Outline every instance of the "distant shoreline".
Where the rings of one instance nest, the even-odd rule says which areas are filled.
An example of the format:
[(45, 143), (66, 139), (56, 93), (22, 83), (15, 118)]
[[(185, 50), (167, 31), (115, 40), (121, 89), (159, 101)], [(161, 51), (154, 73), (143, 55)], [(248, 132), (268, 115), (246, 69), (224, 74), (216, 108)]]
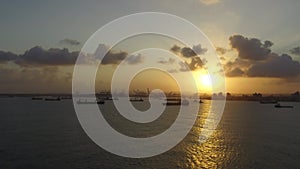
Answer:
[[(241, 95), (228, 95), (226, 96), (226, 100), (231, 101), (262, 101), (275, 100), (279, 102), (300, 102), (300, 96), (298, 95), (284, 94), (278, 94), (262, 95), (258, 95), (252, 94), (254, 95), (248, 95), (245, 94)], [(56, 94), (51, 93), (37, 94), (32, 93), (30, 94), (0, 94), (0, 98), (4, 98), (21, 97), (68, 97), (72, 98), (72, 94), (64, 94), (66, 93)], [(214, 99), (212, 95), (206, 95), (208, 94), (202, 95), (200, 93), (200, 99), (202, 100), (218, 100), (218, 97), (214, 97)], [(110, 94), (96, 94), (97, 97), (106, 97), (111, 96)], [(130, 95), (130, 97), (149, 97), (146, 95)], [(81, 96), (91, 97), (95, 94), (85, 94)], [(166, 96), (169, 97), (181, 97), (179, 96)], [(189, 98), (195, 99), (198, 97), (191, 97)], [(224, 99), (224, 96), (220, 96), (223, 97)]]

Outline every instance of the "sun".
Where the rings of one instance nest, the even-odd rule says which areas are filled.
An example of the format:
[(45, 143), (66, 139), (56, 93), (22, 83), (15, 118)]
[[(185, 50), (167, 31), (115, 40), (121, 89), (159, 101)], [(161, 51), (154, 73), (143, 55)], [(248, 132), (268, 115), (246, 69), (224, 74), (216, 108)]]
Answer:
[(202, 74), (204, 75), (200, 75), (199, 79), (201, 84), (202, 85), (207, 88), (212, 86), (212, 84), (210, 76), (207, 74)]
[(200, 91), (201, 92), (208, 92), (212, 90), (212, 81), (210, 75), (203, 71), (199, 71), (194, 73), (194, 77), (197, 84), (198, 88)]

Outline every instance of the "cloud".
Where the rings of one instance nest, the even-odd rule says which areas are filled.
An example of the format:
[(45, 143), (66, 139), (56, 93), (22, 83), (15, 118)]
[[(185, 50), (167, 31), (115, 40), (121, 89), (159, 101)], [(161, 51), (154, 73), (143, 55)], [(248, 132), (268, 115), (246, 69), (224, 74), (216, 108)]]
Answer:
[(217, 53), (223, 55), (226, 53), (227, 53), (228, 50), (224, 48), (220, 47), (217, 47), (216, 50)]
[(202, 47), (201, 44), (197, 44), (199, 45), (195, 45), (191, 48), (189, 47), (185, 47), (181, 48), (180, 46), (175, 45), (172, 47), (171, 47), (170, 51), (175, 52), (173, 53), (179, 54), (184, 57), (186, 58), (190, 58), (194, 57), (198, 55), (204, 55), (207, 51), (207, 49)]
[(237, 58), (233, 61), (229, 61), (225, 64), (225, 68), (233, 68), (237, 67), (244, 68), (250, 67), (253, 63), (254, 65), (256, 61), (251, 61), (243, 59)]
[(243, 71), (239, 68), (235, 67), (237, 68), (233, 68), (235, 69), (228, 71), (230, 72), (226, 72), (226, 76), (231, 77), (236, 77), (243, 76), (244, 75), (244, 71)]
[(188, 71), (192, 71), (203, 68), (204, 64), (199, 57), (193, 57), (190, 62), (179, 62), (179, 67), (180, 65), (179, 71), (184, 72)]
[(125, 59), (128, 54), (128, 53), (123, 51), (117, 52), (109, 51), (104, 57), (102, 60), (101, 64), (105, 65), (112, 64), (118, 64), (123, 60)]
[(199, 57), (194, 57), (188, 65), (190, 69), (190, 70), (194, 70), (202, 68), (204, 65), (204, 64)]
[[(77, 51), (72, 52), (65, 48), (62, 49), (56, 48), (45, 49), (40, 46), (36, 46), (26, 51), (22, 54), (18, 55), (11, 52), (0, 51), (0, 63), (5, 63), (10, 61), (18, 65), (23, 67), (36, 66), (67, 66), (75, 64), (79, 55), (81, 56), (77, 63), (84, 64), (91, 64), (96, 61), (94, 60), (99, 59), (100, 53), (101, 55), (104, 51), (106, 54), (102, 60), (102, 65), (114, 64), (118, 64), (128, 56), (128, 53), (124, 51), (119, 51), (117, 52), (109, 50), (108, 46), (103, 45), (99, 45), (98, 49), (96, 50), (95, 54), (80, 53)], [(140, 55), (132, 55), (127, 58), (127, 64), (135, 64), (143, 62), (143, 57)]]
[(59, 41), (60, 44), (65, 45), (76, 46), (80, 45), (80, 42), (76, 40), (67, 38), (64, 39)]
[[(179, 67), (180, 65), (179, 71), (184, 72), (190, 71), (189, 66), (190, 65), (186, 62), (179, 62)], [(175, 72), (174, 69), (173, 72)]]
[(207, 49), (206, 48), (202, 48), (201, 44), (197, 44), (199, 45), (194, 45), (193, 47), (193, 51), (198, 55), (202, 55), (206, 53), (207, 51)]
[(181, 50), (182, 57), (183, 56), (189, 58), (189, 57), (193, 57), (197, 55), (195, 52), (195, 50), (194, 52), (191, 48), (187, 47), (183, 47)]
[(165, 64), (172, 64), (176, 61), (175, 60), (174, 58), (170, 58), (167, 60), (161, 60), (156, 63)]
[(233, 49), (236, 49), (238, 53), (238, 57), (243, 58), (241, 59), (256, 60), (263, 60), (267, 58), (271, 52), (271, 50), (269, 49), (273, 44), (273, 43), (269, 41), (265, 41), (263, 44), (259, 39), (253, 38), (249, 39), (249, 38), (244, 37), (241, 35), (234, 35), (229, 38), (229, 40), (231, 45)]
[(118, 64), (126, 58), (127, 56), (129, 57), (126, 60), (128, 64), (135, 64), (140, 63), (143, 61), (143, 57), (139, 54), (137, 55), (133, 55), (129, 56), (128, 55), (128, 53), (124, 51), (114, 51), (110, 50), (110, 47), (104, 44), (99, 44), (99, 45), (95, 52), (95, 58), (100, 59), (100, 56), (102, 56), (105, 54), (104, 58), (102, 60), (101, 64), (105, 65), (109, 65), (109, 64), (113, 65), (117, 65)]
[(14, 60), (18, 57), (17, 55), (11, 52), (0, 51), (0, 63), (3, 63)]
[(178, 73), (178, 70), (176, 69), (168, 69), (167, 71), (170, 73)]
[(300, 55), (300, 46), (299, 46), (297, 47), (296, 47), (290, 50), (291, 53), (296, 55)]
[(300, 76), (300, 62), (295, 60), (290, 56), (288, 54), (284, 54), (280, 55), (271, 51), (269, 48), (274, 44), (268, 40), (263, 43), (258, 39), (253, 38), (251, 39), (244, 37), (240, 35), (234, 35), (229, 38), (232, 48), (236, 49), (238, 53), (238, 57), (233, 61), (228, 62), (224, 65), (225, 69), (226, 75), (230, 77), (244, 76), (249, 77), (270, 77), (275, 78), (288, 79)]
[(18, 57), (15, 61), (16, 64), (23, 66), (30, 66), (49, 65), (74, 65), (78, 56), (79, 52), (69, 52), (69, 50), (65, 48), (64, 49), (52, 48), (46, 50), (39, 46), (36, 46), (28, 50), (23, 54)]
[(181, 47), (180, 47), (176, 45), (174, 45), (170, 50), (175, 53), (179, 53), (181, 51)]
[(220, 57), (221, 62), (222, 61), (226, 61), (226, 58), (224, 57)]
[(219, 0), (200, 0), (200, 2), (206, 5), (212, 5), (222, 2)]
[[(188, 71), (192, 71), (203, 68), (206, 62), (204, 59), (202, 61), (201, 58), (197, 55), (204, 55), (207, 51), (207, 49), (202, 47), (201, 44), (197, 44), (199, 45), (195, 45), (191, 48), (189, 47), (185, 47), (181, 48), (180, 46), (174, 45), (174, 46), (170, 48), (170, 50), (178, 55), (183, 57), (189, 60), (190, 61), (180, 62), (179, 63), (179, 67), (180, 65), (179, 71), (184, 72)], [(170, 59), (169, 61), (159, 61), (158, 63), (166, 64), (170, 62)], [(172, 73), (177, 72), (172, 69), (170, 69)], [(172, 59), (171, 61), (174, 62)]]
[(126, 62), (131, 65), (142, 63), (144, 59), (142, 55), (140, 54), (136, 54), (138, 55), (131, 55), (126, 58)]
[(288, 54), (283, 54), (280, 56), (276, 55), (278, 54), (273, 54), (270, 59), (269, 59), (265, 62), (260, 62), (251, 66), (247, 72), (248, 77), (280, 77), (278, 78), (284, 77), (286, 78), (295, 77), (300, 75), (300, 64), (298, 61), (294, 61), (291, 56), (287, 55)]

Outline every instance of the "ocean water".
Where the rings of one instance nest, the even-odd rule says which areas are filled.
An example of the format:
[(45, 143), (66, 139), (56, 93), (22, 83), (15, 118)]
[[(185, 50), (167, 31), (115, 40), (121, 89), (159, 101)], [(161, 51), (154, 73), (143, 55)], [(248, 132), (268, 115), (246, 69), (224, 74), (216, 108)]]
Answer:
[[(263, 105), (256, 102), (232, 101), (227, 101), (222, 120), (212, 136), (204, 144), (199, 144), (198, 139), (211, 102), (206, 99), (200, 109), (198, 118), (194, 126), (185, 139), (172, 149), (160, 155), (148, 158), (134, 159), (117, 156), (102, 149), (90, 140), (81, 127), (78, 121), (73, 107), (72, 100), (65, 100), (57, 102), (34, 101), (29, 98), (0, 98), (0, 169), (16, 168), (27, 169), (34, 169), (38, 168), (45, 169), (108, 169), (121, 168), (130, 169), (137, 168), (141, 169), (146, 168), (223, 168), (227, 169), (242, 168), (300, 168), (300, 103), (283, 103), (289, 105), (293, 105), (294, 109), (276, 109), (271, 105)], [(130, 136), (141, 137), (156, 135), (169, 127), (176, 117), (176, 107), (169, 107), (163, 115), (155, 122), (143, 126), (125, 120), (115, 111), (110, 101), (100, 107), (107, 121), (118, 131)], [(145, 109), (150, 105), (146, 103), (134, 103), (138, 109)]]

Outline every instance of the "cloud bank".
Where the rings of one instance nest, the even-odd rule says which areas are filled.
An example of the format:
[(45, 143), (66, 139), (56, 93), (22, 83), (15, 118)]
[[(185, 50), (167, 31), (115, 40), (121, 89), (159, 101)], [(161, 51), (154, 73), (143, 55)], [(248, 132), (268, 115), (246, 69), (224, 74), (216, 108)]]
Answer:
[(300, 57), (300, 46), (296, 47), (290, 50), (291, 53), (297, 55), (299, 55)]
[[(290, 55), (286, 54), (279, 54), (272, 52), (270, 48), (273, 44), (271, 41), (266, 41), (262, 42), (261, 40), (254, 38), (248, 38), (241, 35), (234, 35), (229, 38), (231, 47), (237, 51), (238, 57), (233, 61), (228, 61), (225, 65), (226, 76), (233, 77), (239, 77), (243, 76), (248, 77), (266, 77), (288, 79), (300, 76), (300, 62), (293, 59)], [(297, 53), (297, 48), (294, 48), (293, 52)]]
[(69, 52), (69, 50), (65, 48), (64, 49), (52, 48), (46, 50), (39, 46), (36, 46), (28, 50), (23, 54), (18, 56), (18, 57), (15, 61), (16, 64), (23, 66), (32, 66), (53, 65), (57, 66), (62, 65), (71, 65), (75, 64), (79, 52)]
[[(79, 54), (78, 51), (71, 52), (66, 48), (61, 49), (59, 48), (55, 48), (45, 49), (40, 46), (36, 46), (32, 48), (19, 55), (12, 53), (13, 52), (0, 51), (0, 63), (4, 63), (11, 62), (16, 64), (22, 67), (37, 66), (71, 66), (75, 64)], [(93, 62), (93, 59), (99, 59), (100, 52), (107, 52), (102, 61), (102, 65), (114, 65), (118, 64), (122, 61), (128, 56), (129, 57), (125, 61), (129, 64), (137, 64), (143, 62), (143, 57), (140, 55), (133, 55), (129, 56), (127, 52), (123, 51), (112, 51), (105, 48), (108, 48), (103, 45), (99, 45), (99, 49), (96, 50), (95, 54), (86, 54), (80, 53), (80, 55), (84, 55), (78, 63), (88, 63)]]
[(269, 41), (265, 41), (263, 44), (259, 39), (253, 38), (249, 39), (249, 38), (241, 36), (242, 35), (234, 35), (229, 38), (230, 44), (232, 48), (237, 50), (239, 58), (251, 60), (262, 60), (266, 59), (269, 55), (271, 51), (270, 48), (273, 44), (273, 43)]

